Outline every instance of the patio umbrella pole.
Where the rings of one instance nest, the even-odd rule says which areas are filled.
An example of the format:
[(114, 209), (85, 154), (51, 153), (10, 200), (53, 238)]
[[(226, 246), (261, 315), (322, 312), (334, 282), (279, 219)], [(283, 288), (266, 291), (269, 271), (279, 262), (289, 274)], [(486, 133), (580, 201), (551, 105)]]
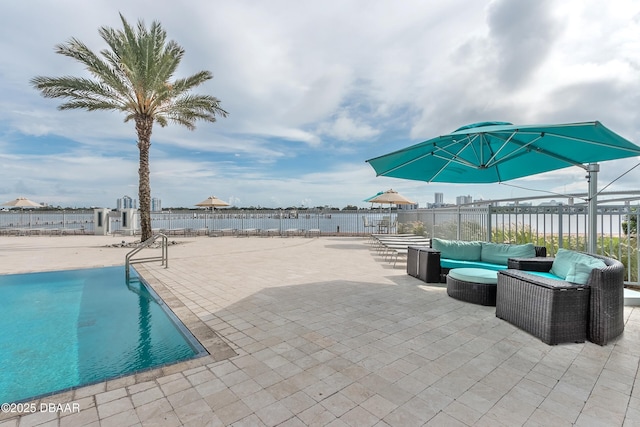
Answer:
[(599, 164), (595, 163), (589, 163), (587, 166), (587, 171), (588, 173), (587, 178), (589, 182), (588, 195), (588, 220), (587, 243), (587, 252), (593, 254), (597, 254), (597, 179), (599, 168)]

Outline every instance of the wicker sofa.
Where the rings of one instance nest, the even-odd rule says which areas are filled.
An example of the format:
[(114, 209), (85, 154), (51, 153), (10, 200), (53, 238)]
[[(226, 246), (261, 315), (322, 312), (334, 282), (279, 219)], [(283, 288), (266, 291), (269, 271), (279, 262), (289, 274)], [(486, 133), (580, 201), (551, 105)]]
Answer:
[[(413, 275), (428, 283), (445, 283), (448, 271), (454, 268), (480, 268), (498, 271), (508, 269), (508, 258), (523, 258), (523, 254), (527, 254), (526, 257), (546, 257), (546, 248), (529, 244), (521, 245), (473, 241), (469, 242), (431, 238), (429, 248), (421, 247), (413, 253), (409, 253), (407, 264), (407, 273)], [(411, 273), (414, 268), (417, 275)]]
[[(496, 307), (496, 316), (509, 322), (539, 338), (547, 344), (590, 341), (603, 346), (621, 334), (624, 328), (624, 265), (617, 260), (602, 256), (571, 251), (562, 252), (562, 248), (555, 258), (510, 259), (508, 265), (509, 269), (498, 272)], [(554, 273), (554, 264), (562, 255), (571, 256), (579, 256), (601, 261), (601, 266), (583, 271), (582, 280), (569, 271), (564, 279)]]

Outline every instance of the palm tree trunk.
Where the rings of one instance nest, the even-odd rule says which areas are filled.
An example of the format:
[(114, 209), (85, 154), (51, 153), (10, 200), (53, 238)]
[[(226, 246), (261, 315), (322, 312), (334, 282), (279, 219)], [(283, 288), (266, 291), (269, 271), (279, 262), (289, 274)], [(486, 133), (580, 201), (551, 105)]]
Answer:
[(141, 241), (145, 241), (152, 237), (151, 219), (150, 215), (151, 199), (150, 178), (149, 157), (150, 141), (152, 130), (153, 118), (146, 116), (138, 116), (135, 120), (138, 137), (139, 159), (139, 204), (141, 232)]

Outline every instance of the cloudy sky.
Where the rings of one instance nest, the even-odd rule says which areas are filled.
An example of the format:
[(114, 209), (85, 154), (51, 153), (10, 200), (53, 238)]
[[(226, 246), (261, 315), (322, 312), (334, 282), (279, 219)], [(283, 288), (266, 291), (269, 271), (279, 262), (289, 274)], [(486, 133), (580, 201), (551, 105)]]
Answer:
[[(131, 22), (159, 20), (169, 35), (187, 51), (176, 77), (182, 77), (209, 69), (215, 77), (196, 91), (217, 96), (230, 116), (213, 123), (199, 123), (194, 132), (175, 125), (154, 128), (151, 151), (151, 196), (161, 198), (164, 207), (191, 206), (212, 194), (239, 206), (366, 206), (362, 199), (391, 187), (423, 205), (434, 200), (434, 192), (443, 192), (447, 203), (464, 194), (483, 199), (541, 195), (519, 187), (565, 192), (586, 192), (584, 171), (576, 167), (509, 183), (513, 186), (433, 184), (378, 177), (365, 160), (451, 131), (463, 125), (483, 121), (506, 121), (518, 124), (597, 121), (640, 145), (640, 2), (629, 0), (456, 0), (439, 2), (416, 0), (235, 1), (101, 0), (31, 0), (7, 2), (0, 17), (0, 203), (21, 196), (53, 205), (115, 207), (117, 198), (127, 194), (137, 199), (138, 154), (134, 126), (117, 113), (58, 111), (59, 100), (42, 98), (28, 83), (33, 76), (85, 75), (81, 65), (54, 52), (54, 46), (75, 36), (96, 51), (106, 48), (97, 31), (102, 26), (120, 28), (119, 11)], [(636, 164), (638, 157), (601, 164), (600, 188)], [(639, 167), (611, 186), (608, 190), (639, 189)]]

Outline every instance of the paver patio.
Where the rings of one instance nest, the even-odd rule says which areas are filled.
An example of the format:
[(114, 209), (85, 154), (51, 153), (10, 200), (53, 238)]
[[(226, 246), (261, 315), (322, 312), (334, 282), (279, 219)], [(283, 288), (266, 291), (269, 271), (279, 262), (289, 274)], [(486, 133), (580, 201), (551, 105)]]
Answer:
[[(475, 305), (451, 299), (442, 285), (427, 285), (378, 258), (362, 238), (318, 237), (270, 238), (201, 237), (173, 239), (183, 243), (169, 247), (170, 269), (164, 269), (158, 264), (144, 264), (136, 267), (212, 353), (205, 357), (47, 397), (36, 403), (79, 403), (79, 413), (41, 412), (26, 415), (0, 414), (0, 426), (110, 426), (148, 425), (165, 426), (265, 425), (396, 426), (427, 425), (439, 426), (640, 425), (640, 307), (625, 307), (625, 331), (622, 337), (604, 347), (590, 343), (549, 346), (495, 316), (495, 308)], [(72, 236), (64, 237), (0, 237), (0, 274), (123, 264), (127, 248), (105, 247), (120, 241), (122, 237)]]

